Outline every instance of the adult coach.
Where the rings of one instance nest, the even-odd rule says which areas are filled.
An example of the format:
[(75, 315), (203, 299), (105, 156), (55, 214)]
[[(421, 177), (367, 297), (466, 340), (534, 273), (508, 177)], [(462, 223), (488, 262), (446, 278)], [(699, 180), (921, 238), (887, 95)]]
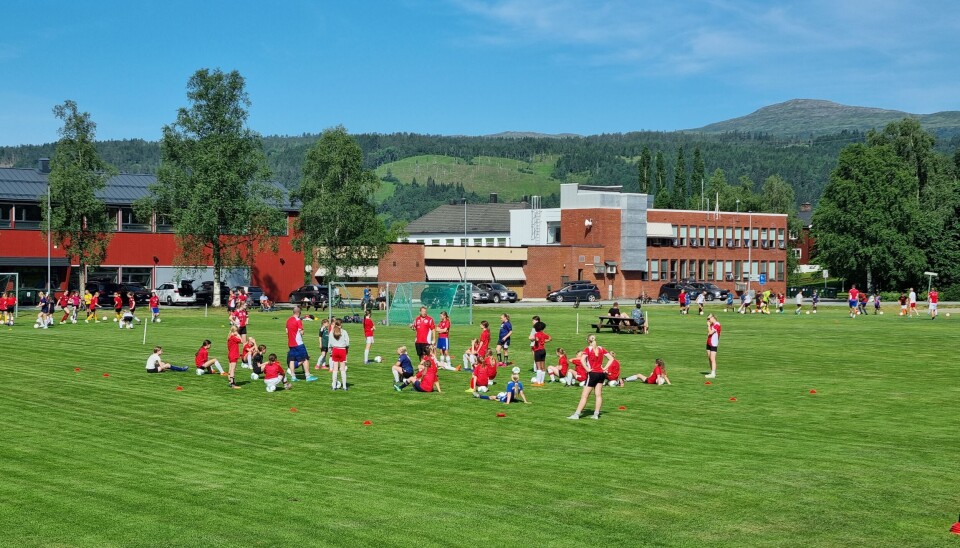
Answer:
[(704, 376), (709, 379), (716, 378), (716, 358), (721, 330), (721, 325), (712, 313), (708, 315), (707, 324), (707, 330), (708, 334), (706, 344), (706, 350), (711, 372)]
[(928, 302), (929, 314), (931, 319), (935, 319), (938, 314), (938, 300), (939, 296), (936, 288), (932, 288), (928, 294)]
[(499, 330), (497, 346), (496, 349), (498, 362), (506, 363), (509, 364), (508, 359), (508, 351), (510, 343), (510, 339), (512, 334), (512, 326), (508, 314), (501, 314), (501, 325)]
[(410, 326), (415, 332), (415, 347), (418, 358), (421, 362), (426, 354), (427, 356), (427, 349), (432, 342), (434, 333), (436, 326), (433, 318), (428, 315), (426, 307), (421, 306), (418, 315)]
[(292, 316), (286, 321), (286, 331), (288, 343), (288, 351), (287, 358), (290, 381), (293, 382), (297, 380), (296, 371), (296, 366), (302, 366), (304, 372), (305, 380), (309, 382), (316, 381), (317, 377), (310, 375), (309, 370), (309, 356), (303, 340), (303, 324), (300, 318), (301, 310), (299, 306), (294, 306)]

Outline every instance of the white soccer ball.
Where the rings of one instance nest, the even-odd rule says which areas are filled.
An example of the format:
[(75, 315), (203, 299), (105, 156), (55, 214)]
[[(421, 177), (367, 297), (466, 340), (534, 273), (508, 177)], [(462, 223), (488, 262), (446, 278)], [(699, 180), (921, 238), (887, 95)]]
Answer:
[(108, 317), (109, 316), (104, 315), (103, 317), (102, 315), (102, 321), (107, 321)]
[(259, 375), (255, 373), (251, 373), (251, 380), (253, 380), (255, 381), (259, 379)]
[(521, 372), (521, 368), (514, 366), (511, 371), (515, 374), (519, 374)]
[(879, 315), (883, 315), (885, 313), (882, 311), (883, 310), (879, 311)]
[(616, 380), (610, 380), (608, 383), (608, 385), (612, 387), (617, 386), (619, 386), (619, 382)]
[(40, 325), (39, 324), (35, 324), (32, 326), (36, 329), (40, 327)]
[(73, 324), (75, 324), (78, 322), (76, 321), (78, 320), (75, 319), (71, 320), (72, 325)]
[(536, 383), (537, 381), (537, 377), (535, 376), (531, 378), (530, 382), (532, 383)]
[(342, 387), (342, 383), (339, 381), (337, 381), (336, 384), (336, 388), (339, 389)]
[(947, 316), (945, 317), (950, 317), (951, 315), (949, 312), (945, 314)]
[(658, 377), (656, 381), (656, 384), (661, 385), (665, 384), (665, 379), (662, 377)]
[(158, 323), (160, 323), (162, 320), (159, 318), (157, 318), (156, 321)]
[(374, 362), (379, 363), (383, 362), (382, 361), (382, 357), (380, 356), (376, 356), (375, 355)]
[(266, 387), (266, 391), (269, 392), (274, 392), (276, 389), (275, 385), (267, 385)]
[(481, 393), (485, 393), (488, 391), (488, 387), (484, 386), (477, 387), (477, 392)]
[(806, 315), (809, 315), (810, 313), (810, 311), (806, 311)]
[(118, 319), (117, 318), (113, 318), (113, 322), (118, 322)]

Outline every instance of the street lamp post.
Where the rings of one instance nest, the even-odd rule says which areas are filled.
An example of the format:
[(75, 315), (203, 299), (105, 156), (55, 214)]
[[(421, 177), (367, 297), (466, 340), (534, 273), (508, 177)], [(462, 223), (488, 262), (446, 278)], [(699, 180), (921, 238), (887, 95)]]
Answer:
[(463, 205), (464, 215), (464, 233), (463, 238), (464, 260), (464, 266), (462, 278), (463, 286), (464, 284), (465, 299), (468, 298), (467, 293), (466, 279), (467, 271), (467, 258), (468, 254), (467, 247), (467, 202), (466, 198), (462, 198), (461, 201)]
[(755, 244), (755, 243), (752, 237), (752, 211), (748, 212), (749, 221), (748, 236), (749, 234), (750, 247), (748, 247), (748, 276), (747, 293), (749, 294), (751, 287), (751, 283), (753, 274), (752, 259), (752, 250)]
[(47, 184), (47, 266), (46, 289), (48, 299), (50, 299), (51, 285), (51, 217), (51, 188), (48, 177)]

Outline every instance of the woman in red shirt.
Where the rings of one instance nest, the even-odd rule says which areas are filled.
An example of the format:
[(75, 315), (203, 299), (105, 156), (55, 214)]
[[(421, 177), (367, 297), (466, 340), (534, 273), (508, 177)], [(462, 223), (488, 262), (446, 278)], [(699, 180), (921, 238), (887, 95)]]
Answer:
[(545, 325), (542, 321), (538, 321), (533, 326), (534, 332), (529, 338), (533, 343), (532, 348), (536, 373), (531, 382), (533, 386), (543, 386), (546, 372), (545, 363), (546, 353), (545, 346), (552, 338), (544, 332)]
[(594, 335), (589, 335), (587, 339), (588, 345), (583, 352), (588, 373), (586, 383), (583, 388), (580, 401), (576, 410), (568, 419), (578, 420), (589, 398), (591, 391), (595, 397), (595, 406), (592, 418), (599, 419), (602, 405), (602, 386), (606, 378), (604, 360), (609, 364), (614, 358), (604, 348), (598, 345)]

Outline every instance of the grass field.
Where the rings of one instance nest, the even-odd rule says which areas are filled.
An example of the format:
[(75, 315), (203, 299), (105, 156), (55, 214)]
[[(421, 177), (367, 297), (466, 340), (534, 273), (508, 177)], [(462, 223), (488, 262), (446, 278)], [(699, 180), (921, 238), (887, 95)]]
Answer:
[[(466, 190), (475, 192), (484, 197), (491, 192), (498, 192), (503, 200), (518, 200), (525, 195), (544, 195), (559, 191), (560, 182), (552, 177), (552, 171), (558, 157), (554, 155), (538, 156), (535, 162), (484, 156), (478, 156), (469, 164), (460, 158), (440, 155), (420, 155), (381, 165), (375, 170), (379, 177), (387, 176), (388, 171), (402, 183), (409, 184), (415, 178), (422, 186), (430, 176), (438, 183), (462, 183)], [(379, 202), (392, 195), (394, 186), (385, 184), (375, 197)]]
[[(149, 345), (162, 344), (170, 362), (189, 365), (202, 338), (214, 339), (214, 354), (225, 362), (225, 323), (219, 313), (206, 318), (202, 311), (164, 309), (164, 323), (147, 327), (147, 346), (141, 346), (142, 328), (121, 332), (113, 324), (60, 326), (49, 330), (32, 330), (28, 319), (1, 331), (6, 387), (0, 394), (2, 479), (0, 483), (0, 546), (251, 546), (298, 545), (403, 546), (495, 545), (516, 546), (956, 546), (958, 540), (947, 532), (960, 510), (958, 482), (960, 383), (953, 353), (960, 317), (923, 320), (884, 315), (851, 320), (838, 308), (824, 308), (819, 315), (757, 317), (718, 313), (723, 324), (718, 377), (710, 386), (703, 383), (705, 319), (675, 315), (673, 307), (651, 307), (651, 335), (600, 335), (600, 344), (617, 351), (626, 373), (650, 373), (653, 357), (664, 357), (673, 386), (606, 388), (602, 420), (569, 421), (580, 391), (555, 385), (526, 389), (532, 404), (506, 406), (465, 395), (466, 372), (441, 372), (442, 394), (395, 393), (388, 365), (398, 344), (412, 344), (412, 332), (403, 326), (378, 328), (374, 353), (385, 357), (384, 364), (360, 365), (362, 333), (353, 325), (349, 392), (330, 391), (328, 374), (316, 383), (297, 382), (291, 391), (268, 394), (243, 372), (243, 390), (230, 391), (222, 378), (182, 373), (144, 374)], [(527, 333), (531, 314), (541, 313), (554, 340), (549, 347), (581, 348), (593, 311), (575, 309), (548, 306), (511, 309), (518, 334)], [(285, 351), (284, 312), (251, 314), (250, 332), (273, 351)], [(479, 327), (454, 328), (454, 349), (460, 350)], [(513, 354), (528, 380), (529, 353), (521, 342)], [(475, 308), (475, 317), (496, 324), (501, 308)]]

